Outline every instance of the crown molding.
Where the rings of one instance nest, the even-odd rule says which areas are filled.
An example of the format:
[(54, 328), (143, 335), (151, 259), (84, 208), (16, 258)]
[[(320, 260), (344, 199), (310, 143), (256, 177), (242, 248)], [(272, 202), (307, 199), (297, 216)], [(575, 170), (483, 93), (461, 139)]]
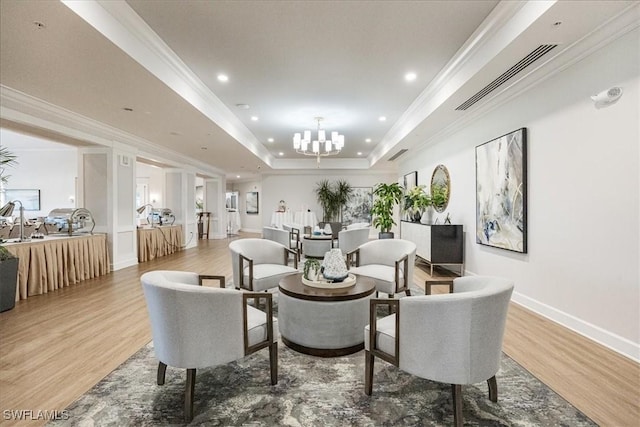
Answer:
[(18, 91), (0, 84), (0, 119), (44, 130), (77, 140), (132, 153), (178, 167), (194, 167), (205, 173), (215, 175), (224, 175), (224, 171), (160, 146), (116, 128)]
[(630, 5), (615, 16), (604, 22), (590, 33), (567, 45), (555, 55), (547, 59), (516, 81), (503, 87), (500, 92), (493, 97), (490, 102), (481, 104), (477, 107), (428, 138), (416, 148), (418, 153), (424, 151), (437, 142), (454, 134), (494, 110), (519, 97), (536, 86), (578, 63), (590, 55), (630, 32), (640, 28), (640, 3), (635, 3)]
[(530, 0), (525, 2), (500, 2), (441, 71), (409, 107), (383, 138), (381, 142), (369, 156), (369, 161), (374, 164), (395, 147), (414, 129), (432, 114), (449, 98), (529, 27), (533, 23), (543, 15), (557, 1), (534, 1)]
[(253, 134), (187, 66), (170, 48), (125, 1), (107, 0), (89, 0), (77, 1), (61, 0), (66, 6), (160, 80), (256, 156), (271, 167), (274, 157)]

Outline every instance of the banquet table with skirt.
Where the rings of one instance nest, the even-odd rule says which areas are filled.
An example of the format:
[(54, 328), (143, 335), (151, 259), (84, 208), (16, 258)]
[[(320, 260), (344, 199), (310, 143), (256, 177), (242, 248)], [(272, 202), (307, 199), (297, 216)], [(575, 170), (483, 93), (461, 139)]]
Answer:
[(141, 228), (137, 230), (138, 246), (138, 262), (144, 262), (152, 260), (159, 257), (174, 253), (182, 249), (182, 225), (175, 225), (173, 226), (164, 226), (149, 228)]
[(31, 296), (43, 294), (89, 279), (110, 273), (110, 262), (106, 234), (94, 234), (77, 236), (49, 236), (42, 240), (33, 240), (28, 242), (12, 243), (5, 244), (6, 248), (14, 255), (19, 258), (16, 300), (25, 299)]

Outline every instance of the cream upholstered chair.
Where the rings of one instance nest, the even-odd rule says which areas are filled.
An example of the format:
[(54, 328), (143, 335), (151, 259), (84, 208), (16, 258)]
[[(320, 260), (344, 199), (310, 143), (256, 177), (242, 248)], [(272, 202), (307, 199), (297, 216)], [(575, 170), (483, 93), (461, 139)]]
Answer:
[(377, 239), (363, 244), (349, 254), (349, 258), (355, 256), (356, 267), (350, 267), (350, 273), (367, 276), (376, 280), (376, 291), (388, 294), (389, 298), (393, 298), (395, 294), (403, 292), (410, 296), (410, 287), (413, 282), (413, 274), (415, 261), (416, 245), (412, 242), (400, 239)]
[(365, 222), (356, 222), (358, 223), (353, 223), (346, 226), (347, 231), (348, 230), (358, 228), (369, 228), (370, 226), (370, 224)]
[(338, 246), (341, 250), (344, 256), (356, 250), (360, 246), (365, 243), (369, 241), (369, 237), (370, 227), (362, 227), (360, 228), (355, 228), (343, 230), (338, 233)]
[[(265, 239), (253, 238), (233, 240), (229, 245), (231, 256), (234, 286), (238, 289), (246, 289), (252, 291), (262, 291), (272, 288), (277, 287), (281, 278), (290, 274), (297, 273), (297, 256), (295, 252), (280, 243)], [(289, 255), (294, 256), (294, 267), (288, 266)]]
[[(365, 393), (371, 396), (373, 385), (374, 360), (376, 356), (397, 366), (402, 370), (425, 379), (452, 384), (454, 419), (455, 426), (462, 426), (462, 385), (487, 381), (492, 402), (497, 402), (497, 384), (495, 376), (499, 369), (507, 311), (514, 285), (511, 281), (503, 278), (479, 276), (469, 276), (454, 279), (454, 294), (444, 294), (408, 297), (397, 300), (371, 300), (370, 324), (365, 327)], [(376, 320), (376, 309), (379, 304), (395, 306), (395, 314)]]
[[(272, 295), (268, 293), (254, 293), (200, 286), (204, 279), (217, 279), (224, 288), (224, 276), (202, 276), (195, 273), (174, 271), (152, 271), (142, 275), (141, 279), (150, 319), (155, 353), (159, 363), (157, 377), (158, 385), (163, 385), (167, 366), (187, 369), (184, 408), (184, 421), (189, 422), (193, 416), (193, 399), (196, 369), (215, 366), (231, 362), (268, 346), (270, 361), (270, 377), (272, 386), (277, 383), (277, 320), (272, 317)], [(256, 306), (260, 300), (266, 301), (266, 313), (246, 304), (253, 298)]]
[(287, 230), (287, 228), (283, 223), (283, 229), (267, 226), (263, 227), (262, 237), (265, 239), (277, 242), (295, 251), (298, 261), (300, 260), (300, 249), (301, 247), (299, 234), (299, 230), (295, 229), (291, 229)]

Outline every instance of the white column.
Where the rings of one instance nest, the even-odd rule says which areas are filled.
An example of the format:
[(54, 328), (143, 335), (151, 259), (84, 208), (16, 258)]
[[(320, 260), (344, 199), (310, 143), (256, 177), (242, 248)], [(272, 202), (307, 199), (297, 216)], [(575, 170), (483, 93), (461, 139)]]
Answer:
[(116, 270), (137, 264), (137, 241), (135, 216), (135, 200), (136, 172), (135, 151), (125, 145), (114, 143), (113, 147), (78, 148), (78, 186), (76, 206), (88, 209), (94, 218), (96, 225), (93, 233), (106, 233), (109, 249), (112, 270)]
[(186, 248), (197, 247), (197, 232), (195, 196), (195, 172), (182, 169), (167, 169), (165, 172), (165, 202), (163, 207), (171, 209), (175, 219), (175, 224), (181, 224), (183, 229), (183, 241)]
[(210, 224), (209, 235), (209, 239), (222, 239), (227, 237), (227, 232), (226, 227), (227, 223), (225, 202), (226, 190), (226, 178), (222, 175), (204, 181), (204, 210), (210, 212), (212, 216)]

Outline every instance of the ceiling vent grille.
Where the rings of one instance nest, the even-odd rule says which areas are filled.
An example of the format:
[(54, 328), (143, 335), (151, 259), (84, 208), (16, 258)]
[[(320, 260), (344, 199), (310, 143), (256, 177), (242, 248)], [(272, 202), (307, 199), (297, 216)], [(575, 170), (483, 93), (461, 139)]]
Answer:
[(409, 150), (407, 149), (402, 149), (398, 151), (398, 152), (388, 159), (388, 161), (393, 161), (395, 160), (407, 151)]
[(500, 86), (519, 73), (534, 62), (549, 52), (557, 46), (557, 44), (549, 44), (545, 45), (542, 45), (535, 49), (521, 60), (489, 84), (482, 89), (455, 109), (462, 111), (466, 110), (485, 97)]

